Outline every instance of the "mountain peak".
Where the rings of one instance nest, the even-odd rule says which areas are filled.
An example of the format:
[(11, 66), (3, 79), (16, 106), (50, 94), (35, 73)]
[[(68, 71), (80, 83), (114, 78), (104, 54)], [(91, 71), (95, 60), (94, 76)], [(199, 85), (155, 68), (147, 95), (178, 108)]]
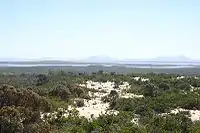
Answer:
[(179, 55), (181, 56), (161, 56), (154, 59), (156, 61), (174, 61), (178, 62), (183, 61), (191, 61), (191, 59), (183, 55)]
[(92, 62), (111, 62), (117, 60), (108, 56), (100, 55), (102, 56), (91, 56), (86, 59), (87, 61)]

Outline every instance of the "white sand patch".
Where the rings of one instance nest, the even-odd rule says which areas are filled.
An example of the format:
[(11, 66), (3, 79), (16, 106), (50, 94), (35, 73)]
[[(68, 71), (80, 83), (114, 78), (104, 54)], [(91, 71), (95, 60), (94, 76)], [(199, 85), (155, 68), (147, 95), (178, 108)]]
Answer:
[[(115, 83), (113, 82), (108, 82), (110, 81), (104, 82), (99, 82), (87, 81), (86, 84), (81, 84), (78, 86), (84, 86), (90, 89), (101, 90), (106, 91), (104, 92), (109, 92), (114, 89), (115, 85)], [(129, 89), (131, 87), (128, 82), (123, 82), (124, 83), (118, 86), (120, 87), (115, 89), (117, 90)]]
[(116, 90), (114, 91), (118, 92), (119, 96), (124, 98), (128, 98), (143, 97), (142, 95), (136, 95), (129, 93), (122, 94), (123, 89), (124, 90), (127, 90), (131, 88), (131, 86), (128, 82), (124, 82), (117, 88), (113, 88), (115, 87), (115, 83), (113, 82), (108, 82), (110, 81), (104, 82), (98, 82), (88, 81), (84, 84), (79, 85), (82, 86), (84, 86), (90, 89), (98, 90), (100, 92), (93, 92), (89, 91), (89, 96), (93, 98), (90, 100), (84, 100), (84, 107), (79, 107), (75, 108), (79, 111), (80, 116), (83, 116), (89, 119), (98, 117), (99, 115), (104, 114), (118, 114), (118, 111), (112, 110), (108, 110), (109, 106), (109, 103), (103, 103), (101, 100), (102, 97), (109, 95), (112, 90)]
[(186, 77), (184, 76), (178, 76), (177, 79), (179, 80), (180, 79), (184, 79)]
[[(95, 92), (95, 93), (89, 95), (94, 95), (92, 96), (96, 97), (90, 100), (88, 100), (84, 99), (84, 106), (82, 107), (76, 107), (75, 109), (79, 111), (79, 115), (82, 116), (86, 117), (87, 119), (96, 118), (100, 116), (98, 115), (105, 114), (117, 114), (117, 111), (111, 111), (109, 110), (108, 112), (109, 104), (110, 103), (103, 103), (101, 100), (101, 98), (107, 95), (108, 93)], [(90, 93), (92, 93), (91, 91)]]
[(102, 102), (100, 97), (96, 97), (98, 98), (95, 98), (91, 100), (84, 100), (84, 107), (77, 107), (76, 110), (78, 110), (81, 117), (82, 116), (83, 116), (87, 118), (87, 119), (96, 118), (100, 116), (98, 115), (105, 114), (116, 114), (119, 112), (112, 110), (108, 110), (109, 106), (109, 103), (104, 103)]
[(138, 80), (141, 79), (141, 77), (134, 77), (132, 78), (136, 81), (140, 81)]
[[(56, 112), (48, 113), (40, 113), (40, 118), (44, 120), (49, 119), (50, 120), (59, 118), (57, 117), (58, 113), (59, 112), (54, 111)], [(62, 116), (63, 117), (67, 118), (69, 114), (67, 111), (65, 111)]]
[[(101, 101), (101, 98), (110, 94), (111, 91), (113, 90), (117, 91), (120, 97), (125, 98), (133, 98), (138, 97), (136, 98), (143, 97), (142, 95), (136, 95), (131, 93), (127, 93), (123, 94), (123, 90), (127, 90), (131, 88), (131, 84), (130, 86), (128, 82), (124, 82), (117, 88), (113, 88), (115, 87), (115, 83), (113, 82), (109, 82), (109, 81), (102, 83), (104, 82), (99, 82), (87, 81), (86, 84), (81, 84), (78, 86), (85, 87), (86, 87), (90, 89), (94, 89), (95, 90), (94, 92), (90, 91), (89, 92), (89, 96), (93, 99), (89, 100), (83, 99), (84, 101), (84, 106), (82, 107), (76, 107), (68, 106), (68, 110), (65, 110), (61, 108), (58, 109), (58, 112), (49, 113), (45, 113), (41, 114), (41, 118), (43, 119), (46, 116), (50, 117), (50, 119), (57, 118), (57, 115), (59, 111), (65, 112), (63, 113), (63, 117), (67, 118), (69, 114), (69, 110), (76, 109), (78, 112), (79, 110), (79, 115), (82, 116), (86, 117), (87, 119), (96, 118), (100, 115), (103, 114), (112, 114), (117, 115), (119, 112), (115, 110), (108, 110), (109, 106), (109, 103), (105, 103)], [(75, 101), (77, 100), (76, 98)]]
[(124, 98), (141, 98), (145, 96), (141, 95), (136, 95), (131, 93), (127, 93), (122, 95), (119, 97)]
[(200, 90), (200, 87), (194, 87), (192, 85), (190, 91), (193, 92), (199, 90)]
[[(100, 98), (107, 95), (113, 90), (115, 90), (117, 93), (118, 91), (119, 96), (123, 98), (140, 98), (144, 96), (142, 95), (136, 95), (131, 93), (127, 93), (123, 94), (122, 92), (123, 90), (127, 90), (131, 88), (131, 85), (127, 82), (123, 82), (120, 86), (119, 84), (119, 88), (116, 88), (114, 89), (115, 84), (114, 82), (110, 82), (108, 81), (104, 83), (100, 82), (87, 81), (85, 85), (79, 85), (81, 86), (85, 86), (90, 89), (100, 90), (105, 92), (106, 93), (99, 92), (95, 93), (91, 92), (89, 92), (89, 96), (92, 97), (100, 97)], [(149, 79), (142, 78), (143, 81), (148, 81)], [(135, 78), (139, 78), (141, 77), (137, 77)]]
[(139, 125), (139, 118), (134, 118), (131, 122), (137, 125)]
[(51, 120), (53, 119), (57, 119), (57, 116), (59, 112), (62, 112), (62, 117), (67, 118), (69, 115), (69, 111), (74, 110), (72, 109), (76, 109), (71, 106), (68, 106), (68, 109), (66, 110), (62, 108), (58, 108), (57, 111), (52, 112), (50, 113), (51, 112), (46, 112), (44, 113), (40, 112), (40, 118), (44, 120), (47, 118)]
[(93, 92), (89, 91), (88, 93), (90, 97), (93, 97), (100, 98), (105, 96), (109, 93), (97, 92)]
[[(180, 108), (172, 110), (171, 109), (170, 113), (175, 114), (179, 113), (180, 112), (189, 112), (189, 116), (190, 114), (189, 118), (194, 122), (195, 121), (199, 121), (200, 119), (200, 110), (191, 110)], [(160, 114), (164, 116), (165, 115), (170, 114), (168, 113), (162, 113), (164, 114)]]
[(142, 82), (149, 81), (149, 79), (147, 78), (142, 78), (141, 80)]
[(139, 77), (133, 77), (134, 80), (137, 81), (141, 80), (142, 82), (149, 81), (151, 81), (147, 78)]
[[(103, 95), (106, 93), (108, 94), (113, 90), (117, 91), (119, 94), (119, 95), (121, 94), (123, 90), (127, 90), (131, 88), (131, 85), (127, 82), (123, 82), (121, 85), (120, 84), (118, 88), (113, 88), (115, 87), (115, 83), (113, 82), (108, 82), (110, 81), (104, 82), (99, 82), (87, 81), (86, 84), (81, 84), (78, 86), (84, 86), (90, 89), (98, 90), (100, 91), (104, 91), (105, 93)], [(89, 92), (89, 95), (92, 96), (92, 92)], [(143, 79), (144, 81), (149, 79)]]
[(185, 109), (179, 108), (181, 109), (177, 109), (171, 110), (171, 114), (172, 113), (176, 114), (182, 111), (188, 111), (190, 115), (190, 117), (189, 118), (193, 121), (199, 121), (200, 119), (200, 110), (191, 110)]

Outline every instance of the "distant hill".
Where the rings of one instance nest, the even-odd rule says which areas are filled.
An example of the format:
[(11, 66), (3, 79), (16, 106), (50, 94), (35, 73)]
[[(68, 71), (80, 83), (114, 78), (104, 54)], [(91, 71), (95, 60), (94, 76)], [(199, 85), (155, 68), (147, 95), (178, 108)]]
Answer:
[(48, 60), (34, 61), (29, 61), (25, 60), (27, 61), (21, 60), (17, 61), (0, 61), (0, 64), (64, 64), (75, 63), (73, 62), (67, 61), (53, 60)]
[(16, 60), (0, 60), (0, 63), (3, 64), (84, 64), (88, 63), (101, 64), (105, 63), (108, 64), (138, 64), (142, 63), (143, 64), (147, 64), (152, 63), (152, 64), (157, 62), (166, 63), (200, 63), (200, 60), (193, 60), (185, 56), (182, 56), (160, 57), (148, 59), (126, 59), (120, 60), (106, 56), (92, 56), (90, 57), (85, 59), (79, 60), (63, 60), (49, 59), (27, 60), (29, 59), (24, 60), (20, 59)]
[(89, 57), (80, 61), (85, 62), (89, 62), (100, 63), (104, 62), (105, 63), (113, 63), (119, 61), (117, 59), (109, 57), (110, 56), (93, 56)]
[(156, 61), (161, 61), (164, 62), (162, 61), (169, 62), (188, 62), (193, 61), (193, 60), (185, 56), (184, 56), (180, 55), (182, 56), (178, 56), (164, 57), (158, 57), (154, 59), (151, 60)]
[(167, 62), (165, 63), (169, 62), (173, 63), (174, 62), (178, 63), (181, 62), (187, 63), (187, 62), (191, 63), (189, 62), (200, 62), (200, 61), (191, 59), (185, 56), (162, 56), (163, 57), (149, 58), (144, 59), (146, 58), (141, 59), (143, 58), (139, 59), (130, 59), (118, 60), (118, 62), (123, 63), (134, 64), (132, 63), (139, 62)]

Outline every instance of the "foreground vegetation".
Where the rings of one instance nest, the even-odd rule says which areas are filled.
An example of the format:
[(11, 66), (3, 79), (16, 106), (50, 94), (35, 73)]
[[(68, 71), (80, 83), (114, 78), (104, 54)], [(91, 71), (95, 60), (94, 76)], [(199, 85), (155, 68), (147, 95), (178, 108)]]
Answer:
[[(45, 70), (46, 73), (25, 73), (17, 73), (8, 74), (3, 72), (0, 76), (0, 127), (1, 132), (6, 133), (166, 133), (170, 132), (175, 133), (196, 133), (200, 132), (200, 123), (197, 118), (194, 122), (190, 117), (191, 114), (187, 111), (183, 111), (175, 114), (170, 112), (171, 110), (181, 108), (188, 110), (200, 110), (200, 80), (198, 74), (191, 76), (182, 76), (177, 74), (133, 73), (128, 73), (124, 74), (113, 72), (108, 72), (100, 71), (91, 73), (81, 72), (69, 72), (62, 70), (57, 71)], [(99, 90), (93, 90), (89, 88), (78, 85), (89, 81), (104, 82), (111, 81), (115, 83), (115, 87), (109, 94), (101, 98), (102, 102), (109, 102), (109, 109), (120, 112), (116, 114), (102, 114), (98, 117), (90, 119), (79, 115), (79, 112), (75, 109), (69, 109), (69, 106), (80, 107), (84, 107), (84, 99), (89, 100), (93, 98), (89, 95), (89, 92), (101, 91)], [(143, 97), (127, 98), (120, 97), (120, 96), (117, 90), (123, 82), (127, 82), (131, 85), (130, 89), (123, 90), (124, 93), (143, 95)], [(44, 115), (41, 118), (41, 114), (46, 114), (55, 112), (56, 117), (52, 117), (51, 115)], [(144, 78), (149, 80), (142, 81), (143, 77)], [(63, 116), (67, 111), (67, 115)]]

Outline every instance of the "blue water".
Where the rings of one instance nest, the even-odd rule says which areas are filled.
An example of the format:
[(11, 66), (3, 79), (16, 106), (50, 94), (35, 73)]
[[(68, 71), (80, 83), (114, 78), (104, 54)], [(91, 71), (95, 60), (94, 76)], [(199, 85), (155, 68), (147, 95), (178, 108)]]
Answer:
[[(147, 64), (141, 65), (122, 65), (124, 64), (118, 65), (113, 65), (103, 64), (99, 64), (102, 66), (109, 67), (114, 66), (118, 66), (130, 68), (190, 68), (198, 66), (196, 65), (192, 65), (182, 64), (176, 65), (175, 63), (174, 65), (172, 64), (168, 65), (164, 66), (166, 65), (159, 66), (157, 66), (162, 64), (158, 64), (146, 65)], [(84, 67), (90, 66), (95, 64), (0, 64), (0, 67), (30, 67), (45, 66), (56, 66), (61, 67), (68, 66), (72, 66), (79, 67), (77, 66)]]
[(87, 66), (88, 66), (91, 64), (0, 64), (0, 67), (30, 67), (45, 66), (84, 66), (82, 67)]

